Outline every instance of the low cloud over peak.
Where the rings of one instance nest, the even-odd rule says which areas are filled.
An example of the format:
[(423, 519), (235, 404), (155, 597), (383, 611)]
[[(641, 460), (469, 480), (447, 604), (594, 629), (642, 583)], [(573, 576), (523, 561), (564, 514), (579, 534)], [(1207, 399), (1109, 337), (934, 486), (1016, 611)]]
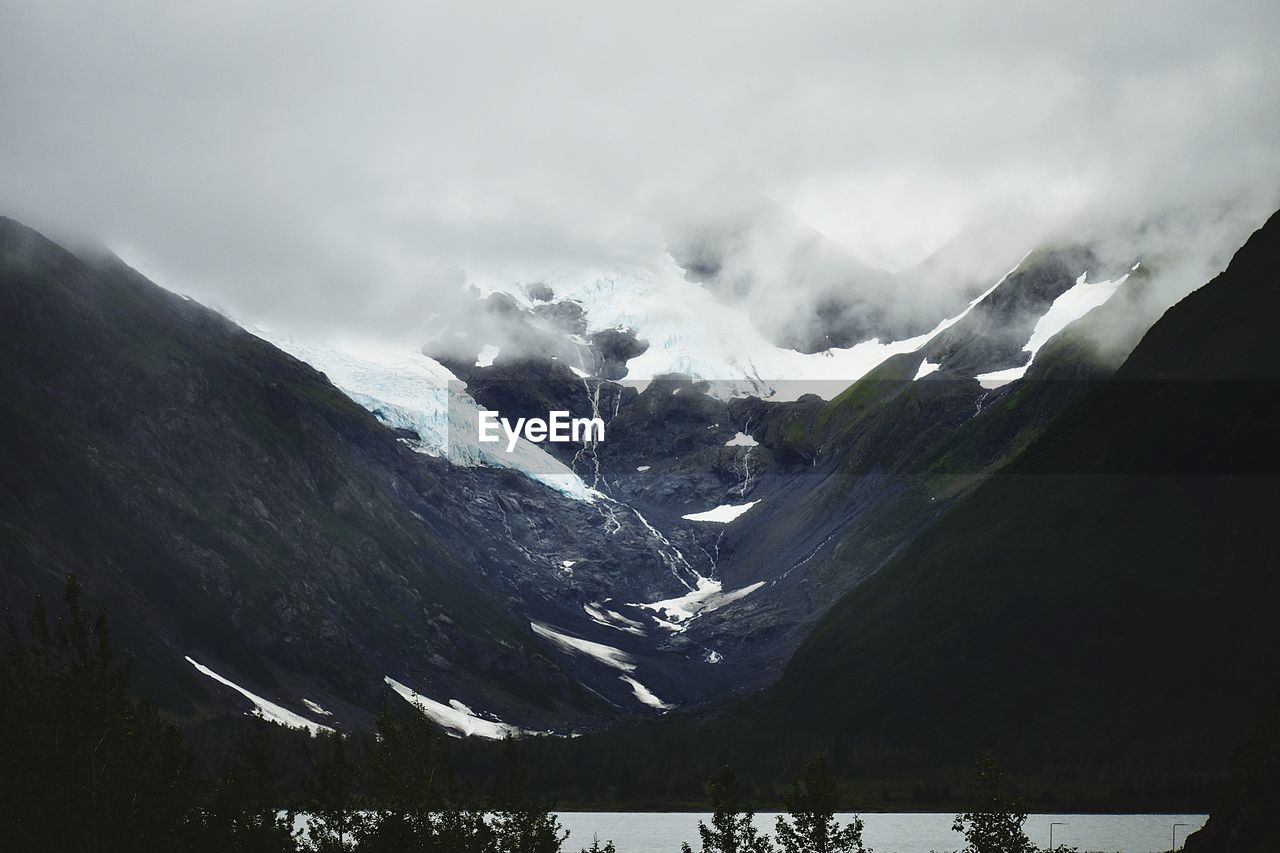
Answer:
[(1280, 13), (1273, 3), (956, 4), (828, 3), (752, 6), (723, 2), (691, 4), (393, 4), (376, 7), (204, 3), (116, 8), (0, 1), (0, 197), (6, 213), (40, 226), (85, 232), (123, 250), (170, 286), (254, 319), (319, 327), (359, 325), (379, 333), (409, 335), (463, 280), (468, 263), (600, 264), (662, 251), (678, 213), (708, 210), (722, 216), (742, 199), (770, 198), (866, 264), (895, 271), (912, 267), (973, 223), (1001, 216), (1042, 221), (1049, 227), (1228, 204), (1254, 215), (1280, 201), (1279, 55)]

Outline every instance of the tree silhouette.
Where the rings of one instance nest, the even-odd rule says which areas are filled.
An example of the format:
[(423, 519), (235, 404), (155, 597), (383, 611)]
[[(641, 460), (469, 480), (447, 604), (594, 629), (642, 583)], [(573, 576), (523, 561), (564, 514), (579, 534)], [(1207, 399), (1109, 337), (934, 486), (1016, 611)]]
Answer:
[(523, 751), (515, 739), (509, 736), (505, 740), (492, 798), (493, 811), (494, 853), (558, 853), (570, 833), (562, 830), (558, 820), (543, 803), (534, 799), (529, 792), (528, 770)]
[(176, 727), (161, 717), (153, 705), (129, 695), (130, 663), (115, 660), (105, 612), (89, 617), (82, 608), (80, 584), (69, 575), (62, 591), (66, 614), (51, 626), (44, 599), (38, 597), (21, 630), (11, 614), (7, 614), (7, 639), (0, 663), (0, 802), (0, 848), (10, 850), (126, 851), (184, 848), (189, 840), (188, 816), (194, 801), (189, 754)]
[(964, 835), (966, 843), (963, 853), (1034, 853), (1035, 847), (1026, 836), (1023, 827), (1027, 816), (1025, 808), (1019, 800), (1006, 792), (1003, 768), (993, 756), (986, 756), (977, 762), (974, 782), (975, 804), (974, 811), (957, 815), (953, 824), (953, 830)]
[[(754, 811), (740, 809), (740, 794), (736, 774), (729, 766), (723, 766), (709, 782), (708, 791), (713, 809), (712, 823), (710, 828), (701, 820), (698, 827), (701, 843), (701, 853), (773, 853), (774, 848), (768, 835), (759, 834), (753, 823)], [(692, 849), (687, 843), (682, 845), (682, 853), (692, 853)]]
[(863, 822), (856, 815), (852, 822), (842, 828), (834, 818), (837, 802), (837, 795), (834, 782), (828, 771), (824, 757), (819, 756), (808, 763), (801, 778), (796, 781), (785, 799), (791, 820), (779, 816), (776, 822), (776, 834), (782, 853), (853, 853), (866, 850), (862, 841)]
[(269, 723), (252, 716), (247, 726), (239, 731), (226, 759), (222, 775), (211, 792), (202, 813), (203, 825), (200, 847), (208, 850), (262, 853), (290, 853), (298, 848), (293, 827), (295, 812), (281, 808), (284, 797), (276, 783), (276, 758), (271, 745)]
[(313, 775), (304, 783), (305, 809), (308, 814), (307, 833), (310, 849), (323, 853), (339, 853), (355, 849), (357, 835), (363, 827), (364, 818), (357, 808), (355, 792), (355, 767), (347, 758), (343, 734), (332, 732), (317, 738), (318, 755), (313, 757)]
[(425, 716), (418, 709), (398, 714), (392, 711), (388, 693), (384, 690), (380, 698), (376, 741), (370, 750), (366, 772), (369, 790), (378, 807), (361, 833), (360, 848), (363, 853), (412, 853), (416, 851), (446, 851), (450, 853), (483, 853), (492, 841), (492, 834), (481, 813), (462, 806), (459, 791), (443, 738), (431, 728)]

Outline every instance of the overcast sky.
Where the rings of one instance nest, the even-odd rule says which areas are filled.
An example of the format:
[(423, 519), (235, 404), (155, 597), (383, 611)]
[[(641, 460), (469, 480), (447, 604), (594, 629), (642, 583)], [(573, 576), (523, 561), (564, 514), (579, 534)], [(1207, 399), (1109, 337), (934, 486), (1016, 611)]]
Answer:
[(0, 214), (97, 235), (165, 283), (252, 319), (394, 326), (419, 313), (471, 260), (573, 263), (654, 252), (662, 224), (683, 213), (760, 197), (776, 200), (867, 261), (892, 269), (910, 265), (976, 219), (1015, 210), (1061, 219), (1098, 208), (1136, 210), (1249, 196), (1271, 205), (1280, 195), (1280, 5), (1271, 0), (1200, 2), (741, 3), (737, 2), (280, 3), (236, 2), (69, 3), (0, 1)]

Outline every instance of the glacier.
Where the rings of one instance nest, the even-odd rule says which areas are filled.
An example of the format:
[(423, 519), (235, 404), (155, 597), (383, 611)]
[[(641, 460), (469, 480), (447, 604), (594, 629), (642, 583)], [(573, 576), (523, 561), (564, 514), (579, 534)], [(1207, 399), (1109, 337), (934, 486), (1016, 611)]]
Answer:
[(482, 294), (501, 292), (526, 309), (533, 306), (525, 288), (534, 283), (550, 285), (557, 300), (577, 302), (585, 311), (589, 331), (628, 330), (649, 343), (646, 352), (628, 361), (626, 383), (641, 390), (657, 376), (677, 372), (710, 382), (712, 394), (724, 398), (752, 395), (778, 401), (792, 401), (809, 392), (829, 400), (892, 355), (916, 351), (962, 318), (1018, 268), (1026, 257), (957, 315), (940, 321), (932, 330), (911, 338), (886, 343), (874, 338), (847, 348), (834, 348), (808, 354), (775, 345), (758, 331), (744, 309), (720, 302), (705, 286), (686, 278), (684, 269), (668, 254), (650, 262), (639, 261), (603, 268), (578, 268), (544, 271), (536, 274), (510, 269), (468, 269), (468, 281)]
[(420, 437), (412, 448), (427, 455), (447, 458), (456, 465), (514, 469), (552, 489), (573, 499), (590, 502), (600, 497), (576, 473), (535, 444), (519, 439), (512, 454), (499, 451), (499, 446), (480, 442), (478, 436), (479, 405), (465, 392), (465, 384), (443, 365), (408, 345), (397, 345), (350, 339), (321, 344), (256, 327), (253, 333), (325, 374), (338, 389), (390, 427), (412, 430)]

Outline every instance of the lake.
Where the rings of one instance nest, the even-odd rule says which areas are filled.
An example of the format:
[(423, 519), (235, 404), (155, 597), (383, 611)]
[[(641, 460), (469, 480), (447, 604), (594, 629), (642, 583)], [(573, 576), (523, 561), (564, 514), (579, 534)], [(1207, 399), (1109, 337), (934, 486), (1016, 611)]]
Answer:
[[(1191, 825), (1177, 828), (1176, 845), (1182, 846), (1187, 834), (1204, 825), (1207, 815), (1126, 814), (1030, 815), (1025, 826), (1029, 839), (1042, 848), (1048, 845), (1050, 822), (1063, 823), (1053, 828), (1053, 844), (1067, 844), (1083, 851), (1120, 851), (1124, 853), (1156, 853), (1170, 850), (1173, 839), (1174, 823)], [(710, 815), (694, 813), (560, 813), (560, 822), (572, 833), (564, 849), (573, 853), (590, 844), (593, 836), (614, 841), (619, 853), (679, 853), (681, 842), (687, 841), (697, 850), (697, 821), (710, 819)], [(954, 813), (864, 813), (864, 843), (876, 853), (925, 853), (957, 850), (962, 847), (962, 837), (951, 830)], [(757, 826), (773, 835), (774, 814), (757, 815)]]

